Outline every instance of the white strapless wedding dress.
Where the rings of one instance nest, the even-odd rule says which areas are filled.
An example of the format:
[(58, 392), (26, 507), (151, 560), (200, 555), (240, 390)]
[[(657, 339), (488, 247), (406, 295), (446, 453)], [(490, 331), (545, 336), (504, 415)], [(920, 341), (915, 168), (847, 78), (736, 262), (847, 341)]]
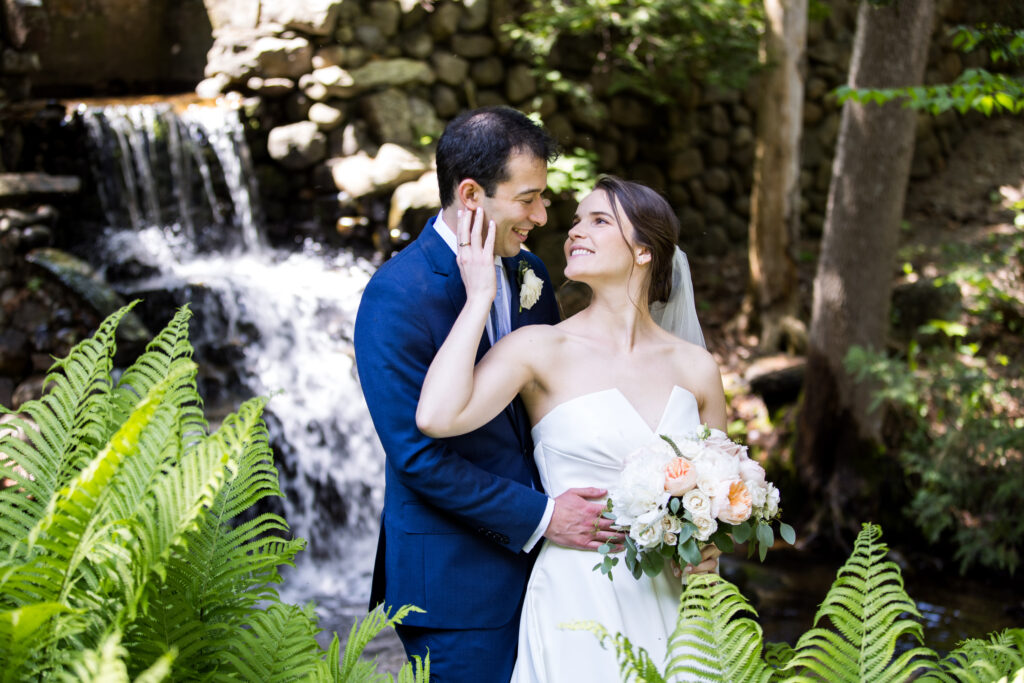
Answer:
[[(668, 640), (675, 628), (682, 585), (668, 568), (656, 577), (633, 578), (622, 559), (613, 569), (614, 581), (592, 568), (602, 560), (597, 552), (570, 549), (545, 542), (529, 579), (520, 626), (517, 660), (512, 683), (568, 683), (576, 681), (618, 683), (621, 679), (614, 650), (602, 648), (592, 632), (559, 629), (559, 625), (579, 620), (593, 620), (603, 625), (612, 634), (621, 632), (637, 647), (645, 648), (659, 668), (663, 669)], [(689, 431), (701, 424), (694, 394), (678, 386), (673, 389), (657, 427), (653, 431), (618, 388), (582, 395), (557, 406), (534, 426), (535, 458), (546, 493), (554, 497), (573, 487), (610, 488), (618, 477), (625, 456), (659, 434)]]

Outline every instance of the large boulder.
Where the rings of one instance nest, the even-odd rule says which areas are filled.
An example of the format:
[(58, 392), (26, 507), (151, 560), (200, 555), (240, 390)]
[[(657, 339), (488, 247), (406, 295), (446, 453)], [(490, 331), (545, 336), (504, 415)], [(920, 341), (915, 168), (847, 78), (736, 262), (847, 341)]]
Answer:
[(362, 152), (351, 156), (329, 160), (328, 165), (336, 187), (352, 197), (357, 198), (394, 189), (401, 184), (421, 177), (429, 168), (429, 160), (423, 155), (413, 150), (394, 144), (383, 144), (374, 159)]

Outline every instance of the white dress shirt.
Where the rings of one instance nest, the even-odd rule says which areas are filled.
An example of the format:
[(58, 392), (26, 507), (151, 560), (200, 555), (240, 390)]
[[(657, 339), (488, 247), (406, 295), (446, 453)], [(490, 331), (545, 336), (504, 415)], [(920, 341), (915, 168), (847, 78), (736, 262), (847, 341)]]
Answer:
[[(554, 509), (554, 500), (549, 496), (544, 514), (538, 526), (522, 548), (524, 552), (529, 552), (540, 541), (550, 522)], [(447, 224), (443, 217), (443, 212), (439, 212), (434, 223), (434, 227), (437, 232), (454, 253), (458, 254), (458, 246), (456, 234)], [(498, 305), (503, 305), (505, 311), (511, 312), (510, 288), (506, 272), (502, 265), (501, 256), (495, 255), (495, 265), (499, 267), (496, 275), (503, 278), (503, 286), (499, 288), (498, 293), (504, 295), (504, 302), (494, 302)], [(486, 325), (488, 337), (493, 346), (495, 340), (491, 320), (489, 315)]]

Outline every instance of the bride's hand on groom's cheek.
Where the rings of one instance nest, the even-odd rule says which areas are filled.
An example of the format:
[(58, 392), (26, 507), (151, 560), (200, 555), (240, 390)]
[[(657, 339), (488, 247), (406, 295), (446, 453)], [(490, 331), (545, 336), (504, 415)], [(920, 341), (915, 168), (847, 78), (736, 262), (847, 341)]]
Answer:
[(496, 290), (494, 254), (495, 231), (493, 221), (489, 222), (488, 230), (484, 228), (485, 215), (482, 209), (473, 210), (461, 209), (458, 213), (458, 220), (456, 229), (457, 243), (457, 261), (468, 297), (472, 298), (477, 295), (488, 303), (494, 299)]

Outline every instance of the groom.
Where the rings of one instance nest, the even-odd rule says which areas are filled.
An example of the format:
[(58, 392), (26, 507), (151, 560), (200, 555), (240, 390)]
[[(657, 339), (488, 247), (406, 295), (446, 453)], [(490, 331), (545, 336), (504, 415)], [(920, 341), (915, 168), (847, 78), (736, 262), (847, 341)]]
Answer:
[[(553, 499), (541, 492), (532, 454), (529, 419), (519, 398), (483, 428), (459, 437), (434, 440), (417, 431), (415, 416), (422, 381), (433, 358), (467, 299), (456, 260), (456, 224), (458, 210), (482, 211), (496, 225), (495, 248), (499, 284), (491, 319), (478, 347), (477, 361), (502, 334), (524, 325), (558, 323), (559, 314), (550, 279), (540, 259), (520, 248), (531, 230), (547, 222), (544, 193), (548, 161), (556, 156), (554, 143), (543, 129), (512, 108), (494, 107), (467, 111), (451, 121), (437, 144), (437, 170), (442, 209), (424, 228), (417, 240), (387, 262), (371, 277), (361, 301), (354, 329), (358, 375), (376, 429), (386, 453), (385, 499), (370, 599), (371, 608), (383, 602), (389, 608), (411, 603), (427, 611), (409, 615), (397, 631), (409, 656), (430, 654), (432, 681), (508, 682), (514, 664), (522, 597), (535, 554), (531, 552), (542, 537), (567, 546), (594, 550), (609, 534), (610, 521), (600, 517), (602, 489), (572, 489)], [(521, 284), (531, 271), (543, 282), (539, 297), (521, 296)]]

